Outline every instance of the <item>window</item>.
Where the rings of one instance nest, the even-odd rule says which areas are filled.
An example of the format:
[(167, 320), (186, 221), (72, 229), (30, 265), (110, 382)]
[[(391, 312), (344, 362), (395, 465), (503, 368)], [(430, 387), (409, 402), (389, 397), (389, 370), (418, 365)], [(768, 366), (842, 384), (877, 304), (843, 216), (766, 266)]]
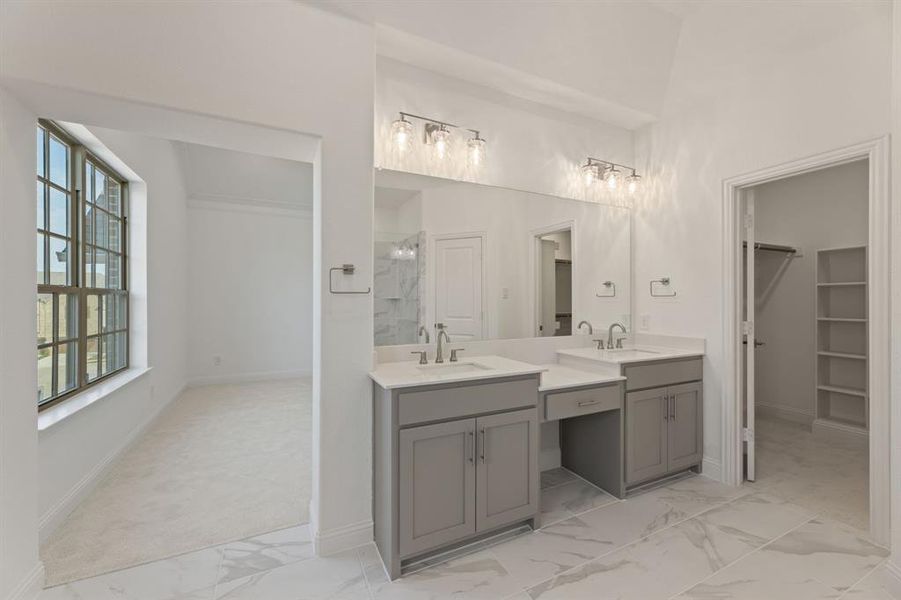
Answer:
[(40, 121), (37, 128), (37, 195), (37, 337), (38, 407), (42, 409), (128, 366), (127, 209), (127, 184), (123, 178), (51, 122)]

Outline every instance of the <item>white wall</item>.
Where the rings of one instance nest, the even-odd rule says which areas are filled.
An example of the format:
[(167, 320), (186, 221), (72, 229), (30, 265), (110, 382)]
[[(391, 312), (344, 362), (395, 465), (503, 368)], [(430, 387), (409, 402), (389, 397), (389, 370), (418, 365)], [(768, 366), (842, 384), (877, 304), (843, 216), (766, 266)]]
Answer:
[(39, 495), (38, 505), (42, 538), (50, 533), (91, 487), (101, 470), (181, 391), (186, 382), (187, 290), (186, 195), (177, 150), (171, 142), (110, 130), (92, 127), (91, 132), (113, 153), (141, 177), (147, 191), (132, 198), (130, 225), (130, 265), (132, 276), (142, 280), (131, 297), (133, 335), (132, 345), (144, 343), (147, 348), (132, 353), (132, 368), (153, 367), (151, 372), (40, 433), (38, 455)]
[[(371, 539), (371, 421), (369, 371), (372, 357), (372, 298), (357, 296), (330, 296), (327, 291), (327, 267), (345, 262), (357, 263), (358, 273), (341, 283), (358, 287), (372, 284), (372, 148), (374, 76), (374, 33), (366, 26), (295, 2), (245, 3), (161, 3), (149, 1), (109, 4), (81, 1), (40, 3), (11, 1), (0, 4), (0, 82), (5, 87), (34, 89), (45, 83), (64, 94), (91, 93), (104, 107), (131, 102), (133, 114), (144, 114), (143, 126), (168, 132), (170, 120), (149, 121), (146, 114), (165, 108), (192, 113), (196, 122), (211, 117), (322, 137), (314, 177), (314, 365), (314, 501), (312, 516), (315, 542), (325, 551)], [(9, 473), (10, 480), (26, 500), (3, 505), (5, 590), (13, 588), (36, 562), (36, 504), (29, 494), (28, 480)], [(31, 347), (34, 276), (21, 269), (4, 280), (4, 289), (22, 290), (18, 302), (5, 313), (22, 323), (22, 334), (7, 339), (18, 348)], [(34, 438), (33, 382), (23, 374), (21, 380), (7, 379), (14, 404), (0, 429)], [(22, 473), (36, 472), (38, 460), (35, 442), (10, 440)], [(28, 232), (35, 222), (30, 212), (4, 211), (3, 226)], [(83, 31), (104, 30), (106, 42), (103, 52), (83, 43)], [(34, 242), (3, 237), (12, 247), (3, 255), (28, 254)], [(184, 296), (167, 299), (150, 315), (163, 314), (185, 301)], [(164, 364), (185, 360), (181, 354), (164, 358)], [(159, 223), (157, 234), (167, 237), (167, 223)], [(24, 183), (24, 170), (10, 178)], [(248, 142), (259, 141), (244, 127)], [(175, 131), (162, 137), (181, 140)], [(202, 44), (196, 32), (204, 31)]]
[(188, 210), (189, 310), (188, 362), (189, 381), (193, 384), (241, 381), (271, 377), (293, 377), (311, 374), (312, 365), (312, 215), (306, 210), (274, 209), (212, 201), (190, 201)]
[(37, 560), (38, 544), (38, 506), (36, 408), (37, 375), (34, 360), (35, 291), (36, 287), (34, 229), (36, 215), (34, 202), (24, 202), (34, 194), (35, 115), (4, 90), (0, 90), (0, 186), (4, 191), (0, 196), (0, 275), (4, 283), (0, 288), (0, 598), (11, 598), (18, 593), (24, 594), (40, 584), (40, 566)]
[[(801, 10), (797, 4), (750, 3), (704, 4), (684, 21), (664, 115), (657, 124), (640, 131), (636, 139), (638, 162), (651, 170), (654, 182), (635, 210), (635, 255), (636, 319), (648, 314), (651, 332), (703, 336), (708, 340), (704, 386), (705, 465), (714, 475), (721, 466), (722, 406), (725, 400), (722, 395), (723, 343), (722, 181), (732, 176), (884, 135), (889, 131), (891, 22), (888, 3), (862, 3), (806, 4), (807, 20), (828, 25), (832, 32), (813, 45), (794, 40), (795, 45), (775, 49), (772, 54), (748, 52), (748, 48), (766, 49), (773, 34), (784, 32), (782, 12)], [(677, 298), (653, 299), (645, 292), (648, 280), (670, 275)], [(705, 60), (720, 61), (712, 67)]]
[[(901, 0), (894, 0), (892, 4), (892, 147), (893, 165), (897, 165), (901, 152)], [(892, 495), (891, 520), (892, 525), (891, 546), (893, 550), (889, 565), (897, 580), (901, 579), (901, 493), (896, 492), (901, 488), (901, 436), (896, 433), (891, 436), (891, 489), (895, 491)], [(893, 374), (901, 373), (901, 303), (896, 300), (901, 297), (901, 244), (895, 243), (892, 249), (892, 350), (891, 369)], [(901, 177), (895, 172), (892, 178), (892, 240), (901, 240)], [(901, 431), (901, 377), (892, 376), (891, 432)], [(901, 581), (896, 586), (901, 590)]]
[(817, 249), (867, 244), (869, 173), (867, 160), (848, 164), (752, 187), (755, 200), (755, 234), (757, 241), (799, 247), (801, 254), (787, 261), (783, 253), (761, 252), (756, 253), (756, 294), (758, 299), (755, 318), (755, 338), (767, 344), (756, 350), (756, 405), (776, 416), (810, 422), (815, 415), (816, 337), (816, 280)]
[[(377, 66), (376, 101), (376, 166), (548, 194), (561, 197), (583, 199), (586, 195), (579, 169), (588, 156), (630, 164), (633, 159), (632, 131), (522, 100), (482, 87), (380, 57)], [(440, 164), (430, 158), (429, 149), (421, 144), (422, 121), (412, 120), (415, 127), (414, 152), (405, 157), (397, 156), (390, 142), (390, 125), (398, 116), (400, 110), (450, 122), (466, 127), (481, 130), (482, 137), (487, 139), (485, 167), (477, 173), (467, 169), (463, 159), (467, 133), (456, 133), (452, 159)]]

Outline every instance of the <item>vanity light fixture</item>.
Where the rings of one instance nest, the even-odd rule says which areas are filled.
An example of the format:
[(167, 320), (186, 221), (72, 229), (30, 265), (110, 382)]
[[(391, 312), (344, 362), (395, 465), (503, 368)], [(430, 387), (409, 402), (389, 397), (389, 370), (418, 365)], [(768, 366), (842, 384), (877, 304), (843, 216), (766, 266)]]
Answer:
[[(641, 188), (641, 177), (636, 172), (635, 168), (609, 161), (588, 157), (586, 164), (581, 167), (581, 173), (586, 187), (591, 187), (599, 180), (603, 180), (610, 191), (620, 188), (622, 183), (625, 182), (628, 193), (633, 194)], [(631, 171), (631, 175), (625, 177), (619, 167)]]
[(631, 175), (626, 179), (627, 185), (627, 189), (629, 194), (633, 194), (641, 188), (641, 176), (637, 175), (635, 169), (632, 169)]
[(479, 167), (485, 158), (485, 141), (480, 136), (479, 130), (470, 130), (474, 135), (474, 137), (470, 138), (467, 143), (467, 151), (469, 164), (474, 167)]
[(609, 190), (615, 190), (618, 185), (622, 175), (622, 173), (614, 164), (610, 164), (606, 171), (604, 175), (604, 180)]
[(429, 143), (433, 145), (435, 154), (439, 160), (443, 160), (447, 155), (451, 140), (450, 139), (450, 133), (445, 124), (441, 124), (432, 130), (429, 136)]
[[(452, 148), (452, 137), (450, 129), (460, 129), (461, 127), (457, 125), (422, 116), (404, 112), (399, 112), (400, 118), (392, 123), (391, 134), (393, 145), (402, 153), (409, 149), (413, 140), (413, 125), (407, 118), (424, 121), (423, 140), (424, 145), (432, 146), (435, 156), (442, 161), (448, 158)], [(467, 160), (471, 166), (480, 167), (485, 161), (486, 140), (480, 137), (480, 131), (473, 129), (466, 129), (475, 135), (467, 141)]]
[(405, 114), (401, 112), (400, 118), (392, 123), (391, 131), (391, 135), (394, 145), (400, 153), (405, 153), (410, 150), (413, 136), (413, 125), (405, 119)]

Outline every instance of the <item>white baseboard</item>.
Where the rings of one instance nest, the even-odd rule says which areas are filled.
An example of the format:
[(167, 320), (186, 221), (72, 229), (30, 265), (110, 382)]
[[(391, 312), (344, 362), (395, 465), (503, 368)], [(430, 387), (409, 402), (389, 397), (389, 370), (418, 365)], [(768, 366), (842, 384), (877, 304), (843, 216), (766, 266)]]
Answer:
[(723, 476), (722, 465), (719, 460), (708, 457), (704, 457), (702, 461), (701, 472), (704, 476), (712, 479), (716, 481), (723, 482)]
[(374, 524), (372, 520), (367, 520), (325, 532), (317, 531), (314, 536), (314, 543), (316, 554), (320, 556), (328, 556), (369, 543), (374, 539)]
[(119, 446), (110, 452), (75, 484), (66, 494), (39, 519), (39, 540), (42, 544), (96, 486), (106, 474), (115, 462), (159, 417), (165, 408), (184, 391), (186, 386), (182, 386), (169, 400), (161, 405), (142, 423), (132, 429)]
[(543, 471), (560, 467), (562, 463), (561, 458), (561, 451), (559, 447), (554, 449), (544, 449), (540, 451), (539, 458), (539, 470)]
[(813, 422), (812, 429), (812, 434), (816, 437), (820, 439), (867, 445), (869, 437), (866, 429), (851, 426), (824, 419), (818, 419)]
[(814, 420), (813, 414), (800, 409), (778, 405), (768, 404), (756, 402), (756, 412), (761, 416), (789, 421), (801, 424), (810, 427)]
[(247, 383), (270, 380), (278, 380), (311, 377), (312, 373), (308, 370), (295, 370), (293, 371), (283, 371), (261, 372), (215, 375), (211, 376), (201, 376), (189, 378), (188, 387), (196, 387), (208, 385), (226, 384)]
[(43, 588), (44, 580), (44, 567), (43, 563), (39, 561), (21, 582), (16, 586), (6, 600), (36, 600)]

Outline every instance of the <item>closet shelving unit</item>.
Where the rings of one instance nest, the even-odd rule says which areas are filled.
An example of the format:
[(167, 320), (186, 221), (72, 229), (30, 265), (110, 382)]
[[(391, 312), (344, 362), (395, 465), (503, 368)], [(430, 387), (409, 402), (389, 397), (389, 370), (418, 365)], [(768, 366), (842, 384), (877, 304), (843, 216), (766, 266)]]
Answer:
[(866, 245), (818, 250), (817, 256), (816, 312), (817, 322), (816, 417), (813, 426), (814, 433), (820, 435), (842, 434), (866, 438), (869, 410), (867, 383), (868, 379), (867, 250)]

